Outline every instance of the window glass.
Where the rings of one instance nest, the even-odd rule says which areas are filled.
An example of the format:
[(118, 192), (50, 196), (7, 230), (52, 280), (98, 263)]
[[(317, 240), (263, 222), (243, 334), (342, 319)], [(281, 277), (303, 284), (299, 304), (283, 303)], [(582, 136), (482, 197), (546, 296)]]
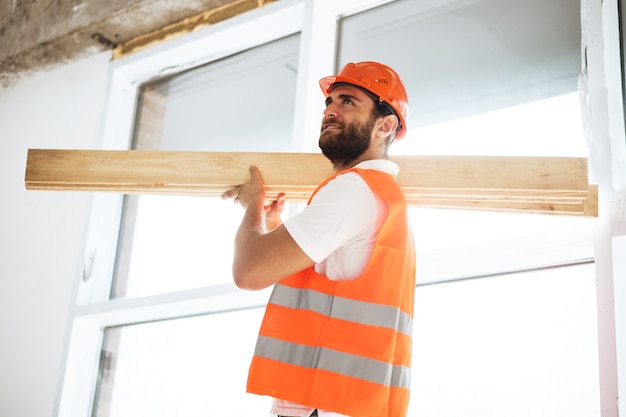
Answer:
[[(142, 87), (134, 138), (134, 148), (144, 150), (156, 149), (185, 151), (238, 152), (287, 152), (292, 150), (292, 132), (298, 57), (299, 35), (294, 35), (173, 76), (151, 82)], [(126, 197), (123, 223), (119, 248), (113, 297), (130, 297), (151, 295), (231, 282), (232, 244), (242, 213), (232, 207), (232, 201), (224, 202), (220, 198), (142, 195)]]
[(409, 136), (398, 147), (407, 147), (407, 152), (420, 154), (539, 155), (585, 156), (576, 90), (580, 63), (580, 6), (577, 0), (531, 0), (522, 2), (515, 0), (439, 1), (403, 0), (342, 19), (340, 29), (339, 67), (349, 61), (376, 60), (388, 64), (399, 72), (406, 86), (410, 101)]
[(561, 216), (507, 212), (444, 210), (421, 208), (409, 208), (417, 255), (417, 283), (441, 282), (471, 277), (486, 276), (508, 272), (570, 264), (588, 261), (594, 257), (593, 232), (594, 218), (581, 218), (573, 216)]
[[(390, 147), (390, 154), (439, 155), (558, 156), (587, 157), (577, 87), (580, 58), (580, 6), (578, 1), (509, 0), (443, 1), (402, 0), (340, 19), (339, 68), (347, 62), (369, 60), (386, 63), (398, 71), (406, 86), (410, 107), (407, 136)], [(568, 216), (551, 216), (511, 212), (489, 212), (411, 208), (411, 214), (419, 257), (418, 282), (429, 282), (545, 265), (594, 256), (590, 240), (591, 219)], [(459, 262), (448, 262), (452, 255)]]
[(416, 291), (413, 355), (413, 373), (409, 416), (449, 417), (454, 416), (477, 417), (493, 416), (574, 417), (600, 416), (594, 264), (573, 267), (549, 269), (519, 274), (418, 287)]
[(253, 352), (263, 309), (257, 309), (239, 311), (111, 328), (107, 328), (100, 372), (99, 390), (93, 417), (152, 417), (157, 416), (202, 417), (210, 416), (237, 417), (261, 415), (265, 412), (269, 413), (269, 399), (245, 393), (248, 366)]
[(231, 266), (232, 262), (232, 248), (236, 231), (241, 220), (242, 211), (233, 206), (232, 201), (225, 202), (218, 198), (144, 195), (138, 197), (128, 198), (126, 202), (127, 215), (133, 210), (134, 219), (126, 219), (127, 228), (124, 232), (125, 245), (118, 261), (116, 289), (118, 295), (129, 297), (152, 295), (174, 291), (232, 282)]
[[(298, 56), (299, 34), (239, 53), (180, 74), (149, 83), (142, 88), (142, 103), (135, 136), (135, 149), (150, 148), (169, 150), (240, 152), (277, 152), (291, 149)], [(154, 129), (155, 118), (159, 123), (159, 129)]]
[[(561, 268), (557, 265), (589, 261), (593, 258), (592, 219), (505, 212), (491, 212), (414, 208), (410, 210), (416, 244), (418, 268), (415, 310), (413, 385), (409, 416), (599, 416), (596, 315), (594, 270), (592, 264)], [(580, 6), (578, 1), (558, 0), (547, 2), (539, 0), (418, 1), (402, 0), (341, 19), (337, 68), (350, 61), (376, 60), (396, 68), (406, 84), (410, 105), (407, 136), (390, 148), (390, 154), (444, 155), (559, 156), (587, 157), (576, 87), (580, 60)]]

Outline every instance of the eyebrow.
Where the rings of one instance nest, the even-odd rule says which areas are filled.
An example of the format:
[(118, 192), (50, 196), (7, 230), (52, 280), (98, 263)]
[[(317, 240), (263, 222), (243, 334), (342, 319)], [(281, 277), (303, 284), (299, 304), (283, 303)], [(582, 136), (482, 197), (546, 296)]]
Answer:
[[(347, 98), (355, 101), (362, 102), (362, 100), (355, 96), (348, 94), (341, 94), (336, 98), (339, 99), (345, 99)], [(327, 105), (330, 104), (333, 100), (331, 96), (328, 96), (325, 101), (326, 106)]]

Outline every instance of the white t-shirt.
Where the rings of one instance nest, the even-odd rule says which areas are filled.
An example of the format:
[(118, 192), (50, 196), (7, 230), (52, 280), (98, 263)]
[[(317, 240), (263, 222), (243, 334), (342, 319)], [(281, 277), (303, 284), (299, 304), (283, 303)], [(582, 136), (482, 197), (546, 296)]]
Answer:
[[(377, 233), (387, 217), (388, 209), (386, 205), (369, 187), (363, 178), (357, 172), (348, 172), (334, 178), (316, 193), (311, 202), (303, 211), (286, 220), (284, 226), (303, 251), (316, 263), (314, 270), (332, 280), (347, 280), (354, 279), (361, 275), (366, 266), (374, 246)], [(275, 398), (271, 414), (299, 417), (308, 417), (315, 409)], [(375, 169), (396, 176), (399, 170), (398, 165), (389, 160), (378, 159), (361, 162), (354, 167), (364, 169)], [(322, 410), (318, 410), (319, 417), (348, 417), (341, 414)]]

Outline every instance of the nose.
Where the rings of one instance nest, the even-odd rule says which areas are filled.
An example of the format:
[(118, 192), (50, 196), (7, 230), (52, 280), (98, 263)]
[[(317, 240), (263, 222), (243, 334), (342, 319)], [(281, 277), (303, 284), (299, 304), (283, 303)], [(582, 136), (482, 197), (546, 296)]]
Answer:
[(331, 103), (327, 105), (323, 113), (325, 118), (332, 118), (337, 116), (338, 115), (337, 111), (337, 107), (333, 104), (335, 103)]

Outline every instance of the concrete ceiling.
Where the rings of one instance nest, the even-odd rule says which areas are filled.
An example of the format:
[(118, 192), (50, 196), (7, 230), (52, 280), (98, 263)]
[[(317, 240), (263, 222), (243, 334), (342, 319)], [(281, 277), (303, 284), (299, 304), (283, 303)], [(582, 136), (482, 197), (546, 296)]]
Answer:
[[(0, 0), (0, 87), (7, 87), (18, 81), (20, 77), (39, 70), (49, 69), (104, 50), (118, 48), (142, 35), (161, 30), (171, 24), (212, 11), (220, 12), (204, 18), (203, 24), (210, 24), (261, 6), (270, 1), (254, 0), (109, 0), (105, 1), (91, 0)], [(196, 19), (187, 25), (198, 24)]]

